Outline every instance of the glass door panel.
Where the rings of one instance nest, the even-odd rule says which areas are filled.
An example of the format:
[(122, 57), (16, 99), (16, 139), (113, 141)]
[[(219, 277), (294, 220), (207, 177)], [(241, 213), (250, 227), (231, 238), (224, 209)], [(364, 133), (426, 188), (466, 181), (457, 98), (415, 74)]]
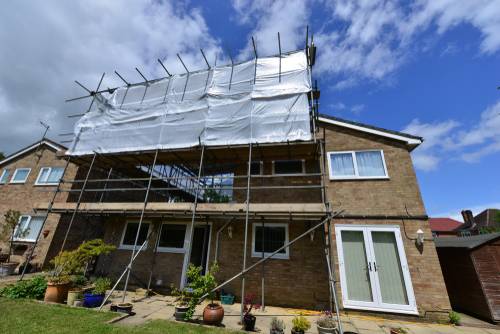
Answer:
[(405, 305), (409, 304), (405, 283), (405, 279), (403, 273), (396, 238), (394, 232), (386, 231), (371, 231), (371, 236), (374, 253), (374, 269), (377, 273), (381, 299), (381, 303)]
[(356, 301), (373, 302), (373, 296), (370, 277), (368, 270), (368, 263), (364, 235), (363, 231), (349, 231), (343, 230), (341, 233), (342, 246), (346, 281), (347, 285), (347, 300)]

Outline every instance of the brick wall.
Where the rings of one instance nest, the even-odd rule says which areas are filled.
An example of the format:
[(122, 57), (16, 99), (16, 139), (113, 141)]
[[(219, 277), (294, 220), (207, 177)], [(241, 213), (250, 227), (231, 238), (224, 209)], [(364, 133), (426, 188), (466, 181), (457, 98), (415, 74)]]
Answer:
[[(4, 184), (0, 185), (0, 224), (4, 224), (4, 215), (8, 209), (17, 210), (23, 215), (35, 215), (33, 208), (35, 202), (50, 202), (53, 195), (54, 186), (38, 186), (34, 185), (40, 171), (41, 167), (64, 167), (67, 161), (57, 158), (54, 150), (43, 144), (38, 150), (33, 150), (1, 166), (0, 170), (6, 168), (10, 170), (9, 180), (16, 168), (32, 168), (27, 180), (25, 184)], [(41, 266), (45, 261), (46, 254), (51, 243), (58, 224), (59, 219), (58, 215), (52, 214), (49, 217), (42, 231), (39, 242), (35, 250), (34, 257), (32, 263), (37, 266)], [(25, 250), (33, 243), (26, 243), (25, 246), (12, 257), (12, 261), (16, 262), (20, 262), (24, 261)], [(73, 179), (77, 168), (74, 164), (69, 164), (64, 179)], [(67, 193), (62, 193), (57, 196), (57, 201), (66, 201)], [(8, 245), (4, 240), (0, 244), (3, 252), (8, 252)], [(46, 230), (47, 235), (43, 234)]]

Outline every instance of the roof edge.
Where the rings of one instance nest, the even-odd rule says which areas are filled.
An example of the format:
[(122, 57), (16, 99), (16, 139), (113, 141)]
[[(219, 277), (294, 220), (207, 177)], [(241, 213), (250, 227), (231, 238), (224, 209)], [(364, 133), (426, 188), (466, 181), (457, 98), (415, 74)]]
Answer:
[(388, 138), (404, 142), (409, 146), (412, 150), (418, 146), (423, 143), (423, 138), (421, 137), (408, 134), (401, 132), (386, 129), (357, 122), (352, 121), (343, 119), (336, 117), (323, 114), (319, 114), (319, 121), (325, 123), (343, 127)]
[(67, 150), (67, 148), (66, 147), (51, 140), (47, 138), (43, 139), (23, 148), (12, 154), (8, 156), (4, 159), (0, 161), (0, 166), (26, 153), (34, 149), (43, 144), (44, 144), (52, 148), (56, 151), (60, 151)]

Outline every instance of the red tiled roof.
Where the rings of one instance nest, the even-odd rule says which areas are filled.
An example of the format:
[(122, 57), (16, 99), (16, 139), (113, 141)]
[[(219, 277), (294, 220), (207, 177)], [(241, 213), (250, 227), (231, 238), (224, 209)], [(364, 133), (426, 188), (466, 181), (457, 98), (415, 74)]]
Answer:
[(452, 231), (459, 227), (462, 223), (456, 220), (449, 218), (430, 218), (429, 221), (432, 232), (433, 231), (441, 232)]

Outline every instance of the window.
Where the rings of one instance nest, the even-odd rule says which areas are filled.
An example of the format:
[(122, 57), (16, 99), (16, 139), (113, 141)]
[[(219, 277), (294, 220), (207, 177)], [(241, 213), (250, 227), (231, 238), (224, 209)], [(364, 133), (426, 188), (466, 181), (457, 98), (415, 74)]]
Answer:
[(273, 161), (273, 170), (274, 174), (300, 174), (305, 173), (305, 161), (303, 160), (283, 160), (279, 161)]
[(6, 184), (10, 173), (10, 170), (8, 169), (4, 169), (1, 174), (0, 177), (0, 184)]
[(186, 224), (162, 224), (158, 246), (158, 251), (167, 252), (174, 252), (181, 253), (185, 251), (184, 246), (185, 238), (186, 234), (187, 226)]
[[(266, 223), (263, 228), (261, 223), (253, 223), (253, 234), (252, 257), (261, 257), (263, 251), (265, 256), (269, 255), (281, 247), (288, 243), (288, 224), (278, 223)], [(289, 259), (289, 248), (285, 248), (273, 256), (273, 258), (282, 259)]]
[(30, 168), (19, 168), (17, 169), (16, 169), (10, 181), (10, 183), (25, 183), (31, 170)]
[(57, 185), (62, 177), (64, 172), (64, 168), (60, 167), (43, 167), (41, 169), (37, 179), (35, 183), (37, 185)]
[(261, 161), (252, 161), (251, 163), (251, 167), (250, 169), (251, 175), (262, 175), (262, 173), (263, 167), (262, 169), (263, 162)]
[(384, 158), (383, 151), (379, 150), (372, 150), (368, 151), (358, 151), (336, 152), (328, 152), (328, 158), (330, 179), (373, 179), (388, 178), (386, 166)]
[[(121, 249), (133, 249), (136, 236), (139, 224), (139, 222), (128, 222), (125, 227), (120, 246)], [(137, 250), (142, 245), (147, 238), (150, 224), (145, 222), (143, 222), (139, 233), (139, 237), (137, 243)]]
[(16, 241), (35, 242), (42, 227), (44, 221), (44, 217), (37, 216), (33, 217), (26, 215), (20, 217), (17, 227), (14, 232), (13, 240)]

